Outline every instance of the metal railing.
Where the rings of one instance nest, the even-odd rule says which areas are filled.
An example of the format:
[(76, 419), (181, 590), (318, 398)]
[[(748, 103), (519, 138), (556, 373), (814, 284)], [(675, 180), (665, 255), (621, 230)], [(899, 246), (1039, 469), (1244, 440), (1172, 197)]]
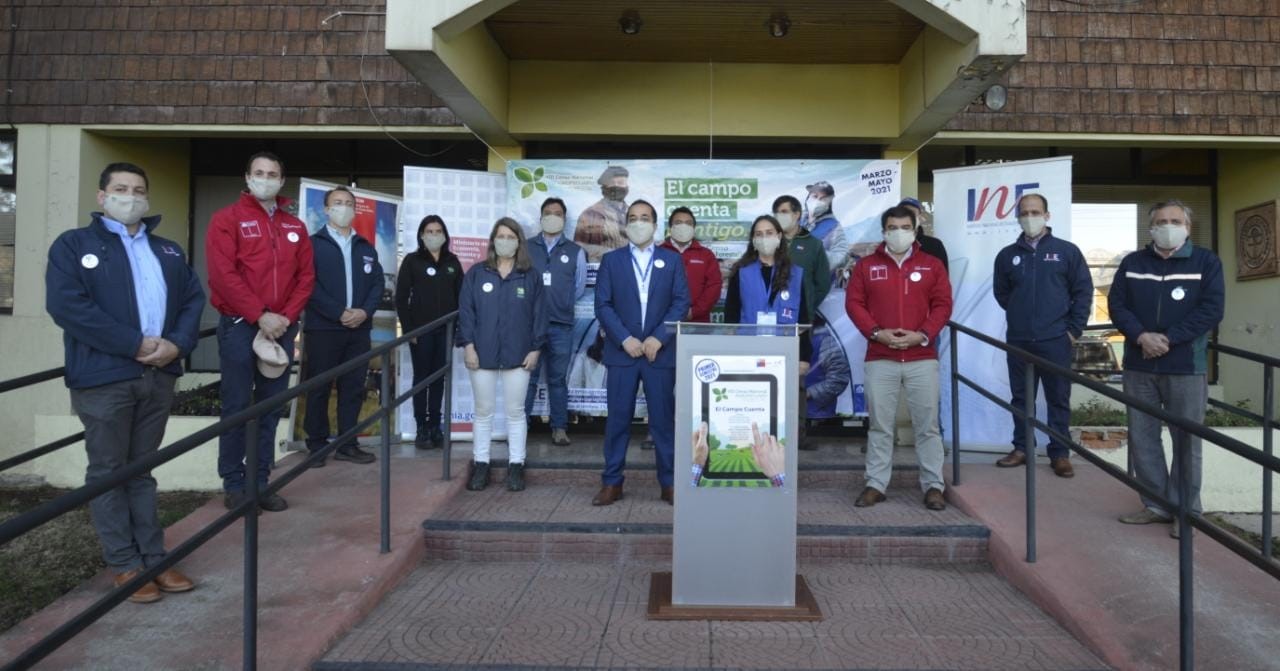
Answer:
[[(1176, 510), (1179, 547), (1179, 631), (1180, 669), (1194, 669), (1193, 556), (1192, 527), (1199, 529), (1207, 536), (1275, 578), (1280, 580), (1280, 562), (1272, 558), (1269, 535), (1260, 550), (1191, 511), (1190, 440), (1174, 441), (1174, 467), (1179, 473), (1177, 503), (1173, 503), (1135, 478), (1130, 470), (1122, 469), (1104, 460), (1035, 416), (1035, 371), (1062, 377), (1124, 405), (1129, 412), (1138, 411), (1155, 417), (1168, 425), (1219, 447), (1262, 467), (1264, 478), (1264, 519), (1269, 521), (1271, 506), (1271, 475), (1280, 471), (1280, 460), (1271, 454), (1272, 411), (1273, 405), (1272, 370), (1280, 361), (1222, 345), (1210, 345), (1214, 350), (1264, 363), (1265, 407), (1263, 416), (1264, 450), (1259, 450), (1196, 422), (1174, 415), (1155, 405), (965, 326), (949, 321), (952, 416), (952, 485), (961, 484), (959, 390), (963, 384), (1024, 422), (1024, 434), (1027, 438), (1025, 488), (1026, 562), (1036, 562), (1036, 488), (1034, 430), (1039, 429), (1126, 486), (1150, 498), (1168, 510)], [(1022, 360), (1025, 364), (1023, 407), (1015, 407), (959, 372), (958, 341), (961, 333)], [(1227, 410), (1238, 411), (1243, 409), (1227, 406)]]
[[(109, 478), (80, 487), (0, 524), (0, 546), (88, 502), (98, 496), (183, 455), (229, 430), (245, 425), (246, 467), (246, 495), (242, 502), (169, 551), (164, 559), (112, 590), (9, 661), (2, 669), (26, 669), (36, 664), (166, 570), (177, 564), (240, 518), (245, 519), (244, 536), (243, 669), (256, 669), (257, 658), (258, 508), (260, 498), (278, 492), (317, 462), (354, 439), (376, 421), (382, 421), (380, 456), (380, 553), (390, 552), (390, 420), (395, 409), (438, 380), (445, 380), (444, 417), (450, 417), (450, 379), (453, 357), (446, 355), (444, 365), (397, 398), (391, 399), (390, 386), (392, 353), (411, 340), (444, 328), (446, 352), (453, 351), (455, 311), (327, 371), (113, 471)], [(254, 474), (260, 457), (256, 440), (261, 416), (351, 371), (367, 366), (374, 358), (381, 358), (382, 371), (380, 409), (269, 483), (261, 492)], [(442, 479), (450, 479), (451, 440), (446, 430), (443, 451)]]

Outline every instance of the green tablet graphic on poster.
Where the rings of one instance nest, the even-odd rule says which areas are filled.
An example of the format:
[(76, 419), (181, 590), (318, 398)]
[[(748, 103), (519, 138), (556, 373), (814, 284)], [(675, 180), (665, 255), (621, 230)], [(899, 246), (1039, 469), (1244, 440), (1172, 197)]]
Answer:
[(713, 356), (697, 355), (691, 362), (694, 370), (692, 396), (695, 401), (692, 426), (694, 485), (701, 487), (772, 487), (774, 476), (782, 472), (786, 430), (784, 413), (779, 410), (785, 406), (785, 359), (780, 356)]

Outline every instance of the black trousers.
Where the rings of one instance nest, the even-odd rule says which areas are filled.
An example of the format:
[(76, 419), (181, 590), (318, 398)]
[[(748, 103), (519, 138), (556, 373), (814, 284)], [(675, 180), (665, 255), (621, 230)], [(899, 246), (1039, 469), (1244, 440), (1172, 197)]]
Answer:
[[(418, 338), (417, 343), (410, 346), (413, 374), (413, 385), (415, 386), (446, 363), (446, 357), (452, 354), (446, 350), (446, 340), (444, 331), (440, 330)], [(414, 417), (417, 425), (429, 429), (442, 428), (442, 408), (444, 383), (443, 376), (426, 389), (414, 395), (413, 400)]]
[[(313, 378), (371, 350), (370, 329), (311, 330), (305, 333), (305, 381)], [(357, 425), (364, 398), (364, 382), (368, 368), (364, 365), (336, 378), (338, 433), (341, 434)], [(331, 385), (324, 385), (307, 394), (304, 424), (308, 449), (314, 451), (325, 447), (330, 435), (328, 409)]]

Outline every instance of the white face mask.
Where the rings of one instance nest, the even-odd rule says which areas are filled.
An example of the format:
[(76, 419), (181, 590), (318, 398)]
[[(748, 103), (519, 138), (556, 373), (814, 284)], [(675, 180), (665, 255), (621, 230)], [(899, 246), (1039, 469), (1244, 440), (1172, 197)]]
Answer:
[(252, 177), (247, 180), (248, 188), (254, 197), (259, 200), (270, 200), (275, 198), (279, 192), (283, 184), (283, 180), (279, 179), (272, 179), (256, 177)]
[(647, 244), (652, 240), (656, 227), (652, 222), (638, 221), (633, 221), (626, 224), (626, 234), (630, 242), (638, 246), (642, 246)]
[(830, 204), (829, 202), (819, 198), (808, 198), (807, 203), (808, 209), (814, 218), (819, 217), (830, 211)]
[(774, 216), (779, 222), (784, 232), (790, 233), (795, 229), (797, 218), (795, 214), (791, 213), (779, 213)]
[(496, 238), (493, 242), (495, 253), (502, 258), (511, 258), (515, 256), (519, 244), (518, 240), (509, 238)]
[(442, 249), (445, 243), (445, 237), (443, 234), (427, 233), (422, 236), (422, 240), (426, 248), (433, 253), (435, 253)]
[(149, 202), (146, 196), (125, 195), (117, 194), (107, 194), (104, 199), (103, 208), (107, 216), (127, 226), (131, 226), (139, 222), (149, 209)]
[(760, 255), (772, 257), (780, 245), (781, 239), (777, 237), (755, 237), (752, 242), (755, 249)]
[(1166, 250), (1172, 250), (1180, 248), (1186, 241), (1189, 234), (1188, 228), (1180, 225), (1167, 224), (1151, 227), (1151, 235), (1157, 247)]
[(915, 240), (915, 234), (914, 230), (894, 229), (885, 232), (884, 237), (888, 250), (894, 254), (903, 254), (911, 247)]
[(687, 244), (694, 238), (695, 226), (685, 223), (678, 223), (671, 226), (671, 238), (680, 244)]
[(564, 218), (558, 215), (543, 215), (540, 221), (541, 230), (545, 233), (551, 235), (556, 235), (563, 231), (565, 223)]
[(349, 227), (355, 216), (354, 207), (347, 205), (334, 205), (327, 209), (330, 224), (339, 229), (345, 229)]
[(1018, 222), (1027, 238), (1037, 238), (1044, 231), (1046, 224), (1045, 218), (1041, 216), (1023, 216), (1018, 218)]

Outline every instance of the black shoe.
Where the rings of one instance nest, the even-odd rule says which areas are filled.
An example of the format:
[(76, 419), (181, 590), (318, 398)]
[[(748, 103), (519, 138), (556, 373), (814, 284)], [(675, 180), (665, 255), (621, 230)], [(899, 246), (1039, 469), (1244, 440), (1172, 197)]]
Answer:
[[(321, 457), (311, 462), (308, 468), (320, 468), (325, 466), (328, 457)], [(309, 448), (308, 459), (309, 459), (315, 455), (313, 454), (323, 448), (323, 446), (313, 449)]]
[[(238, 506), (246, 500), (246, 494), (242, 491), (228, 491), (224, 493), (224, 506), (229, 510), (236, 508)], [(256, 514), (261, 516), (261, 509), (257, 509)]]
[(509, 464), (507, 469), (506, 480), (505, 484), (508, 491), (515, 492), (523, 491), (525, 489), (524, 468), (524, 463)]
[(641, 450), (655, 450), (655, 441), (651, 438), (646, 438), (641, 444)]
[(439, 427), (436, 427), (432, 429), (431, 428), (429, 436), (430, 448), (437, 449), (442, 448), (444, 443), (444, 435), (442, 431)]
[(280, 512), (288, 509), (288, 505), (285, 499), (278, 495), (273, 493), (259, 498), (259, 505), (262, 510), (273, 512)]
[(430, 449), (430, 430), (423, 424), (419, 424), (416, 432), (414, 444), (416, 449), (423, 450)]
[(333, 455), (334, 459), (340, 461), (346, 461), (359, 464), (366, 464), (373, 463), (376, 459), (375, 455), (362, 451), (359, 447), (353, 446), (345, 446), (337, 450)]
[(490, 464), (487, 462), (473, 462), (471, 475), (465, 489), (472, 491), (481, 491), (487, 486), (489, 479)]

